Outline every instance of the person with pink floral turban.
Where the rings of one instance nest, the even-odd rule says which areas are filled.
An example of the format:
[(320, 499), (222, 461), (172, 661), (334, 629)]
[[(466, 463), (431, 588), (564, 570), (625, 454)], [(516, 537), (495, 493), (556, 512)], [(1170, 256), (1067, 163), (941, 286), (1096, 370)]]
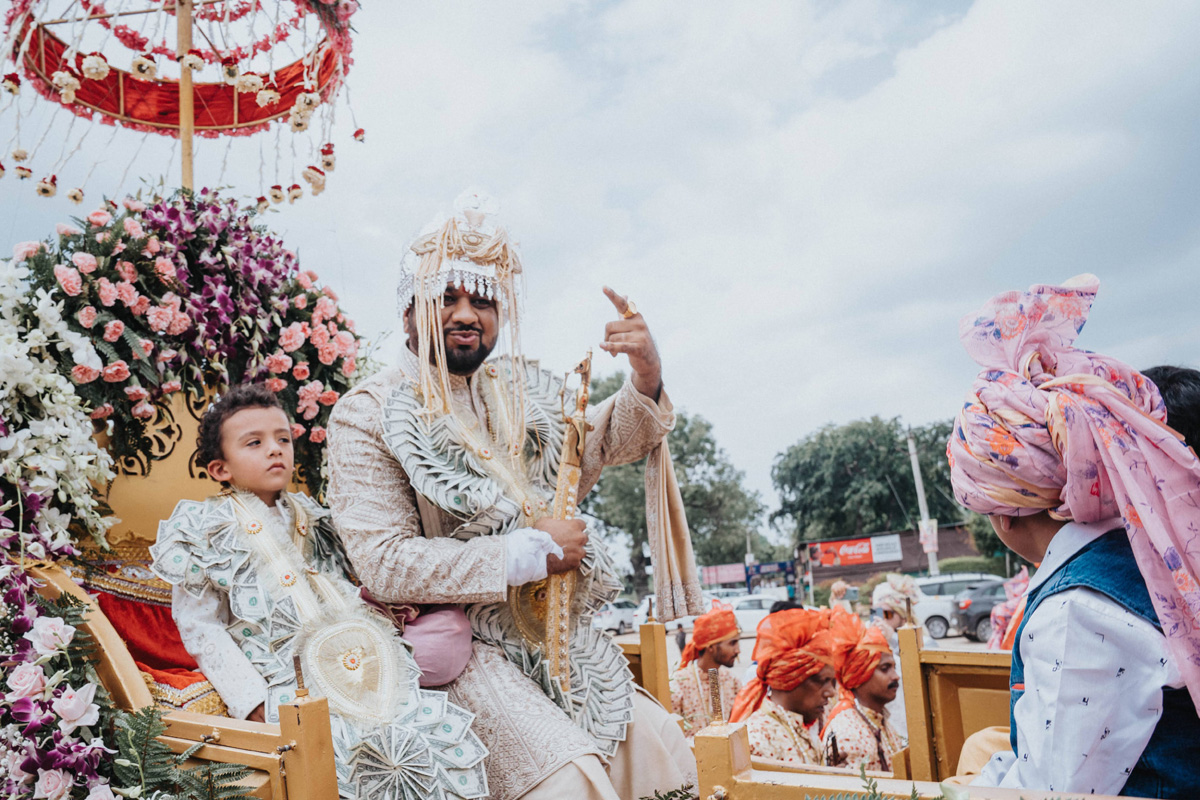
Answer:
[(1191, 797), (1200, 783), (1200, 587), (1200, 462), (1168, 422), (1156, 384), (1119, 360), (1074, 347), (1099, 288), (1096, 277), (1084, 274), (1060, 286), (1042, 285), (999, 295), (960, 322), (960, 334), (968, 352), (982, 369), (959, 413), (947, 448), (955, 497), (969, 509), (988, 516), (1001, 539), (1024, 559), (1042, 564), (1029, 584), (1025, 611), (1013, 649), (1010, 751), (995, 754), (974, 783), (1069, 793), (1121, 794), (1145, 797)]

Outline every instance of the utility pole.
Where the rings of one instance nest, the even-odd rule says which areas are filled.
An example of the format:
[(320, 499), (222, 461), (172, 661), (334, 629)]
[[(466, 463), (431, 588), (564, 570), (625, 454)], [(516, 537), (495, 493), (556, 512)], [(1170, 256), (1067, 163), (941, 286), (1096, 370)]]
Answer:
[(746, 547), (745, 562), (747, 593), (753, 592), (752, 585), (752, 578), (750, 569), (755, 563), (755, 559), (752, 548), (752, 531), (747, 527), (746, 534)]
[[(181, 186), (189, 190), (193, 189), (194, 101), (192, 70), (180, 62), (179, 99), (179, 134), (181, 145)], [(193, 0), (175, 0), (175, 9), (177, 21), (177, 60), (185, 56), (192, 47), (192, 23)]]
[(920, 514), (920, 531), (922, 544), (928, 556), (930, 574), (937, 577), (940, 573), (937, 557), (938, 542), (937, 521), (930, 519), (928, 509), (915, 440), (909, 427), (907, 431), (907, 444), (912, 467)]

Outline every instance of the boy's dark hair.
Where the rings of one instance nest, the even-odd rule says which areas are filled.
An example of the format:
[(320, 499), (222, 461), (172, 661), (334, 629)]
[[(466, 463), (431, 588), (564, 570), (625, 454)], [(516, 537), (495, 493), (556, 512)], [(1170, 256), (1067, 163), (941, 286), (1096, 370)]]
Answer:
[(233, 386), (208, 407), (200, 423), (197, 444), (196, 465), (205, 469), (211, 461), (224, 458), (221, 442), (221, 430), (224, 423), (228, 418), (238, 411), (251, 408), (278, 408), (282, 411), (282, 406), (276, 394), (260, 383), (246, 383)]
[(1143, 371), (1143, 374), (1156, 384), (1163, 399), (1167, 412), (1167, 424), (1184, 436), (1186, 443), (1200, 455), (1200, 370), (1166, 365), (1153, 367)]

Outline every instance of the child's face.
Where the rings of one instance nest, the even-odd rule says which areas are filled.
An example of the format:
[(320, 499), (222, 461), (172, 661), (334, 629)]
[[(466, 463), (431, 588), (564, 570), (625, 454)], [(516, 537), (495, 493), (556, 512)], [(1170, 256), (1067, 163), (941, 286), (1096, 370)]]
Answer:
[(213, 460), (208, 466), (208, 472), (215, 479), (229, 483), (237, 488), (254, 493), (268, 505), (272, 505), (291, 480), (294, 460), (289, 420), (281, 409), (260, 407), (239, 410), (226, 419), (221, 427), (221, 441), (224, 458)]

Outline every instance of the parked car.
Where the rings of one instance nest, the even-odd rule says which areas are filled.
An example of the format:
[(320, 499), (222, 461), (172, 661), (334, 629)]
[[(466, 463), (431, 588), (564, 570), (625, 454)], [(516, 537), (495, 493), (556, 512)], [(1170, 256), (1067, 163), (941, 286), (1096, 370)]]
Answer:
[(727, 600), (731, 598), (746, 596), (749, 593), (743, 588), (719, 588), (706, 590), (706, 593), (718, 599)]
[[(759, 622), (768, 614), (771, 606), (780, 599), (770, 595), (744, 595), (739, 597), (728, 598), (717, 598), (732, 607), (743, 637), (753, 637)], [(647, 595), (633, 613), (632, 625), (636, 628), (645, 622), (649, 601), (655, 595)], [(674, 634), (677, 624), (683, 624), (685, 631), (691, 631), (694, 626), (695, 616), (687, 616), (668, 623), (668, 633)], [(710, 608), (714, 598), (706, 591), (703, 595), (704, 608)]]
[(915, 581), (923, 596), (912, 608), (918, 623), (924, 627), (927, 634), (935, 639), (940, 639), (951, 633), (962, 632), (953, 628), (954, 613), (957, 609), (955, 597), (958, 593), (983, 582), (1003, 580), (1001, 576), (983, 573), (948, 573), (943, 575), (916, 578)]
[(780, 598), (768, 595), (749, 595), (727, 600), (728, 604), (732, 606), (743, 638), (754, 637), (758, 623), (768, 615), (770, 609)]
[(991, 636), (992, 631), (991, 618), (991, 611), (994, 606), (1007, 600), (1002, 579), (981, 584), (957, 594), (954, 623), (969, 639), (986, 642)]
[(605, 603), (593, 616), (592, 626), (597, 629), (610, 631), (620, 635), (624, 634), (635, 629), (635, 614), (637, 607), (629, 600), (620, 599), (609, 603)]
[[(655, 616), (658, 620), (658, 608), (655, 595), (650, 594), (643, 597), (633, 614), (633, 626), (636, 628), (645, 623), (648, 615), (649, 603), (655, 600)], [(674, 634), (677, 624), (683, 624), (685, 631), (691, 631), (693, 627), (695, 616), (685, 616), (667, 623), (668, 632)], [(707, 609), (711, 607), (713, 597), (705, 591), (702, 595), (703, 608)]]
[[(653, 601), (657, 609), (656, 595), (650, 594), (642, 597), (641, 601), (636, 608), (634, 612), (634, 624), (635, 628), (639, 627), (647, 621), (648, 612), (650, 603)], [(673, 632), (674, 627), (670, 628)]]

